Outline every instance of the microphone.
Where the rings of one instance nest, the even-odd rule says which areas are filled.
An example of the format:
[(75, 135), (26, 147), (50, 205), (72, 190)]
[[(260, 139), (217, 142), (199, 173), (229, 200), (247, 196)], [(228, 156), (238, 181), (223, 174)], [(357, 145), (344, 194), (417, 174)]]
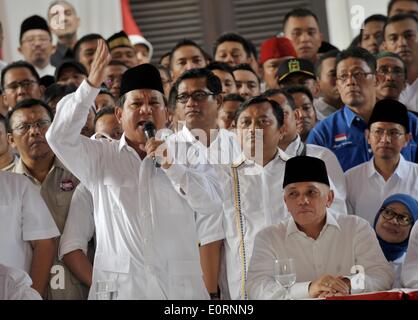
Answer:
[[(143, 127), (146, 138), (148, 140), (155, 137), (156, 133), (156, 128), (153, 122), (149, 121), (145, 123)], [(153, 156), (153, 160), (155, 167), (159, 168), (160, 167), (161, 167), (160, 163), (157, 160), (155, 156)]]

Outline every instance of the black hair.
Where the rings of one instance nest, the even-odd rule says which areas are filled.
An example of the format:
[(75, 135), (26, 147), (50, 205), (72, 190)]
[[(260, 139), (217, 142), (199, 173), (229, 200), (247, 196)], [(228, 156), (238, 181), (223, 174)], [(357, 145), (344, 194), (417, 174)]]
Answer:
[(96, 126), (96, 123), (102, 116), (107, 115), (115, 115), (115, 108), (107, 106), (98, 111), (95, 116), (94, 121), (94, 126)]
[(239, 64), (233, 67), (232, 68), (233, 72), (237, 70), (244, 70), (248, 71), (252, 73), (256, 76), (258, 83), (259, 87), (261, 85), (261, 81), (259, 77), (250, 65), (246, 63), (242, 63), (244, 64)]
[(115, 99), (115, 97), (114, 96), (107, 87), (102, 85), (100, 88), (100, 90), (98, 94), (98, 95), (102, 94), (106, 94), (110, 96), (114, 101)]
[(198, 45), (195, 41), (188, 39), (183, 39), (176, 43), (176, 44), (173, 48), (170, 53), (170, 60), (169, 64), (171, 68), (172, 63), (172, 59), (175, 52), (176, 51), (181, 47), (186, 46), (193, 46), (197, 48), (200, 52), (202, 55), (204, 59), (208, 60), (209, 55), (204, 51), (202, 47)]
[(4, 91), (4, 82), (5, 76), (8, 71), (12, 69), (23, 68), (27, 68), (31, 73), (39, 84), (40, 80), (40, 77), (38, 73), (33, 65), (25, 61), (21, 60), (14, 62), (7, 65), (6, 67), (2, 69), (1, 74), (1, 86)]
[(240, 114), (250, 107), (251, 105), (265, 103), (267, 102), (271, 105), (273, 113), (276, 119), (278, 124), (278, 128), (282, 128), (284, 121), (284, 116), (283, 111), (281, 107), (276, 101), (268, 99), (266, 96), (262, 95), (258, 96), (256, 96), (248, 99), (241, 104), (236, 112), (235, 119), (235, 123), (238, 123), (238, 121)]
[(318, 78), (320, 77), (322, 65), (323, 61), (329, 58), (336, 58), (340, 51), (338, 49), (336, 50), (332, 50), (321, 55), (319, 57), (315, 64), (315, 73)]
[(90, 42), (95, 40), (104, 39), (100, 34), (92, 33), (90, 34), (88, 34), (79, 39), (76, 43), (73, 50), (74, 52), (74, 56), (77, 61), (79, 61), (80, 46), (84, 43), (86, 42)]
[(359, 34), (353, 38), (350, 44), (347, 48), (347, 49), (355, 47), (360, 47), (361, 41), (361, 34)]
[(248, 58), (251, 56), (252, 50), (250, 45), (247, 39), (246, 39), (242, 36), (236, 33), (225, 33), (218, 37), (215, 41), (213, 47), (213, 56), (215, 57), (217, 49), (222, 43), (227, 42), (227, 41), (240, 43), (243, 47), (245, 52), (246, 52)]
[(222, 84), (219, 78), (210, 70), (206, 68), (196, 68), (194, 69), (188, 70), (181, 74), (174, 84), (173, 87), (175, 87), (177, 92), (179, 86), (181, 82), (187, 79), (206, 78), (206, 85), (207, 87), (213, 94), (218, 95), (222, 92)]
[(76, 91), (77, 87), (74, 84), (66, 85), (56, 84), (56, 83), (51, 85), (45, 90), (44, 95), (44, 99), (45, 103), (49, 105), (49, 103), (58, 98), (60, 99), (67, 95)]
[(164, 66), (160, 64), (153, 64), (159, 71), (163, 71), (170, 80), (171, 82), (172, 78), (172, 77), (169, 69)]
[(296, 107), (295, 101), (292, 95), (288, 93), (286, 89), (284, 88), (275, 88), (273, 89), (268, 89), (262, 94), (268, 98), (269, 98), (278, 94), (280, 94), (284, 95), (289, 105), (293, 111), (297, 108)]
[(288, 87), (285, 89), (288, 94), (292, 95), (297, 93), (301, 93), (307, 95), (310, 100), (312, 104), (313, 102), (313, 96), (311, 92), (307, 87), (297, 85), (299, 86), (294, 86)]
[(319, 21), (315, 13), (314, 14), (311, 10), (304, 8), (296, 8), (287, 13), (284, 18), (283, 25), (283, 30), (284, 30), (287, 23), (290, 18), (291, 17), (295, 17), (299, 18), (310, 17), (310, 16), (314, 18), (318, 25), (319, 28)]
[[(387, 14), (389, 17), (390, 11), (391, 11), (394, 4), (398, 1), (400, 0), (391, 0), (388, 5), (387, 10)], [(403, 0), (406, 1), (411, 1), (417, 3), (418, 3), (418, 0)]]
[(347, 49), (342, 51), (337, 55), (336, 62), (336, 67), (342, 61), (349, 58), (357, 58), (362, 60), (365, 61), (371, 70), (372, 73), (375, 73), (376, 69), (376, 60), (375, 58), (370, 52), (363, 48), (359, 47), (351, 47)]
[(169, 109), (175, 110), (176, 108), (176, 99), (178, 92), (177, 88), (173, 85), (173, 87), (172, 85), (169, 92), (169, 96), (167, 105)]
[(16, 104), (16, 106), (8, 112), (6, 119), (6, 122), (7, 132), (10, 133), (12, 132), (11, 123), (11, 119), (14, 113), (19, 110), (22, 109), (28, 109), (39, 105), (46, 109), (52, 123), (54, 117), (53, 115), (53, 111), (44, 101), (36, 99), (25, 99)]
[(257, 62), (258, 60), (258, 54), (257, 49), (253, 42), (251, 40), (247, 39), (246, 40), (249, 46), (251, 52), (254, 56), (256, 60)]
[(385, 35), (385, 32), (388, 25), (394, 23), (410, 19), (416, 22), (417, 26), (418, 24), (418, 18), (411, 14), (397, 14), (387, 19), (387, 21), (384, 26), (383, 31), (383, 35)]
[(235, 77), (233, 73), (233, 68), (228, 64), (224, 62), (215, 61), (211, 63), (206, 67), (206, 68), (212, 71), (214, 70), (218, 70), (229, 73), (233, 78), (235, 81)]
[(320, 48), (318, 49), (318, 53), (324, 54), (329, 52), (335, 50), (339, 51), (339, 49), (335, 46), (326, 41), (322, 41), (321, 44)]
[(381, 14), (373, 14), (365, 19), (363, 23), (363, 28), (361, 28), (360, 33), (360, 37), (362, 40), (363, 32), (365, 25), (371, 22), (381, 22), (385, 25), (388, 19), (387, 16), (385, 16)]
[(225, 95), (223, 99), (223, 102), (232, 101), (236, 101), (242, 103), (245, 101), (245, 100), (246, 99), (239, 94), (235, 93), (232, 93)]
[[(167, 52), (161, 55), (160, 60), (159, 58), (158, 64), (162, 64), (162, 60), (166, 57), (171, 55), (171, 51), (170, 51), (168, 52)], [(170, 58), (169, 59), (170, 61)]]

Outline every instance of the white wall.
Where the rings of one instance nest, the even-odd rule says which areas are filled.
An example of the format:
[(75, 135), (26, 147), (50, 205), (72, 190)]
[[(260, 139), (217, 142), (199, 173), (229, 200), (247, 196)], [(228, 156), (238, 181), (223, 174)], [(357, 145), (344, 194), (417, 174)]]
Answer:
[[(45, 18), (47, 17), (47, 12), (49, 5), (54, 0), (0, 0), (0, 19), (3, 25), (5, 39), (3, 43), (3, 56), (5, 61), (10, 62), (23, 58), (18, 52), (19, 42), (20, 26), (24, 19), (34, 14), (37, 14)], [(98, 33), (102, 35), (106, 38), (122, 29), (122, 20), (119, 0), (66, 0), (70, 3), (73, 4), (81, 21), (78, 33), (79, 38), (88, 33)]]
[(354, 37), (359, 34), (361, 23), (364, 19), (373, 14), (381, 14), (386, 15), (387, 11), (387, 6), (390, 0), (326, 0), (326, 1), (329, 35), (329, 41), (340, 49), (346, 48), (351, 42)]

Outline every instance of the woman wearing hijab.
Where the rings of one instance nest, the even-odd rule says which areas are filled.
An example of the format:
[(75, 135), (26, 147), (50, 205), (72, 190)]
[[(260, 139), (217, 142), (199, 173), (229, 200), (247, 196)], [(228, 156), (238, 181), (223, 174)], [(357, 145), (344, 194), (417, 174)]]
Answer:
[(394, 286), (394, 288), (400, 288), (400, 276), (402, 266), (408, 246), (409, 237), (412, 227), (418, 218), (418, 202), (410, 196), (405, 194), (394, 194), (386, 199), (383, 203), (374, 220), (374, 227), (380, 245), (385, 256), (394, 268), (396, 275)]

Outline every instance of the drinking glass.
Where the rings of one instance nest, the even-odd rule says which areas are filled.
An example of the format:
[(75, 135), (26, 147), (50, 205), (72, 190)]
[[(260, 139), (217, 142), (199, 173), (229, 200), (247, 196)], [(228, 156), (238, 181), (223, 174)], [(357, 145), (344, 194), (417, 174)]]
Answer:
[(274, 278), (277, 283), (284, 287), (286, 291), (286, 295), (285, 300), (291, 300), (290, 289), (295, 284), (296, 280), (296, 272), (293, 258), (289, 258), (285, 259), (274, 259)]

